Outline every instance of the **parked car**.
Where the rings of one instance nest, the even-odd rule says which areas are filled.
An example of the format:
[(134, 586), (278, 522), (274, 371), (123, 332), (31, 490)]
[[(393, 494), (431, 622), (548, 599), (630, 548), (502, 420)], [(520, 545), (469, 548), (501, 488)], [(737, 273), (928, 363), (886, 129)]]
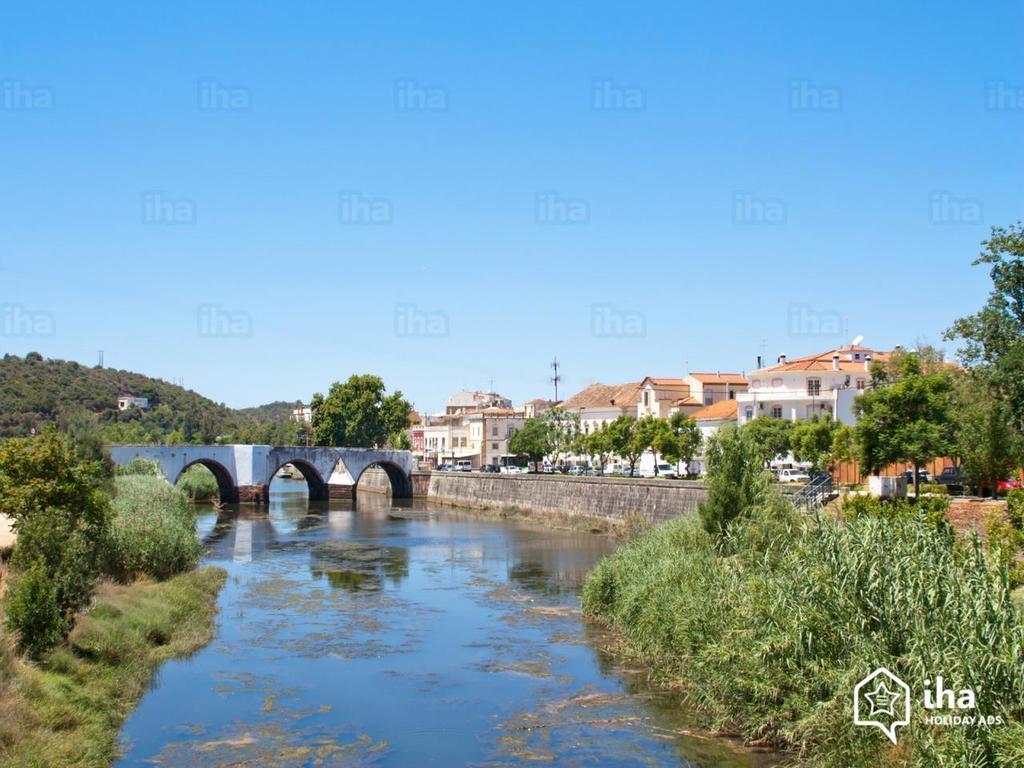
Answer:
[(779, 471), (778, 477), (780, 482), (787, 483), (800, 482), (805, 483), (810, 481), (810, 475), (804, 470), (796, 468), (787, 468)]
[[(926, 470), (919, 470), (918, 475), (921, 483), (930, 483), (932, 479), (930, 473)], [(913, 485), (914, 481), (914, 474), (913, 470), (908, 470), (903, 473), (906, 479), (908, 486)]]
[(963, 472), (960, 468), (952, 466), (945, 466), (940, 473), (935, 478), (935, 482), (944, 485), (959, 485), (966, 484), (967, 479)]
[(495, 465), (489, 464), (485, 464), (480, 467), (479, 471), (482, 473), (499, 473), (499, 467)]
[(568, 470), (567, 474), (575, 476), (581, 476), (586, 474), (588, 467), (578, 465), (572, 467)]
[(1024, 488), (1024, 482), (1018, 479), (1012, 478), (998, 482), (997, 492), (1007, 492), (1010, 490)]
[(458, 460), (455, 467), (457, 471), (468, 472), (472, 471), (472, 460)]
[(670, 464), (662, 462), (657, 464), (656, 468), (646, 469), (640, 471), (640, 476), (647, 478), (678, 479), (678, 474), (675, 468)]

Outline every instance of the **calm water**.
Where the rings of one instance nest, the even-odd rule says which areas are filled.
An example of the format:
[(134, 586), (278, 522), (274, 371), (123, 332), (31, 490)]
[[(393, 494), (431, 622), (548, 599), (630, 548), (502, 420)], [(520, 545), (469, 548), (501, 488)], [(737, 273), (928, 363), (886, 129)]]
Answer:
[(153, 687), (123, 728), (124, 766), (242, 766), (258, 768), (293, 766), (521, 766), (544, 762), (560, 766), (756, 766), (768, 761), (691, 731), (678, 704), (645, 688), (598, 650), (603, 637), (579, 615), (579, 588), (588, 569), (615, 544), (598, 535), (560, 532), (480, 517), (364, 493), (356, 508), (331, 502), (330, 508), (305, 502), (305, 484), (276, 481), (267, 514), (202, 515), (200, 532), (210, 549), (206, 561), (228, 570), (215, 639), (191, 659), (166, 663)]

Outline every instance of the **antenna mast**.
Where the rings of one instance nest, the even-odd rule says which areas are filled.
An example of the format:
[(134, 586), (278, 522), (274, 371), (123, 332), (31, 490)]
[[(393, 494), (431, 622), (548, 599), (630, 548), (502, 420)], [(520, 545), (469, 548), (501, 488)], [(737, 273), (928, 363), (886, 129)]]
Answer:
[(554, 400), (558, 403), (558, 385), (562, 378), (559, 374), (560, 365), (556, 356), (551, 364), (553, 375), (550, 379), (554, 386)]

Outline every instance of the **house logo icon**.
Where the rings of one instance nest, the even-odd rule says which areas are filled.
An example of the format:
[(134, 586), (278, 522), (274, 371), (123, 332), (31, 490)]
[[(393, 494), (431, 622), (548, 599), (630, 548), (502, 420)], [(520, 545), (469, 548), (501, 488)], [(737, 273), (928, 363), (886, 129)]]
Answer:
[(880, 667), (859, 682), (854, 688), (854, 725), (878, 727), (894, 744), (897, 742), (896, 727), (909, 725), (910, 719), (910, 687), (887, 669)]

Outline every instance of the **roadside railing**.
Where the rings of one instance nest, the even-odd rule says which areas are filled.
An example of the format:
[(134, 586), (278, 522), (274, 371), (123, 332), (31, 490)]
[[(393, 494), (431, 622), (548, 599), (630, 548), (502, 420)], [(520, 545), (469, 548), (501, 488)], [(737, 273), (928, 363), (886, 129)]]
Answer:
[(794, 495), (793, 500), (794, 505), (809, 510), (815, 510), (825, 505), (831, 498), (834, 490), (832, 477), (828, 475), (823, 475), (813, 479), (809, 482)]

